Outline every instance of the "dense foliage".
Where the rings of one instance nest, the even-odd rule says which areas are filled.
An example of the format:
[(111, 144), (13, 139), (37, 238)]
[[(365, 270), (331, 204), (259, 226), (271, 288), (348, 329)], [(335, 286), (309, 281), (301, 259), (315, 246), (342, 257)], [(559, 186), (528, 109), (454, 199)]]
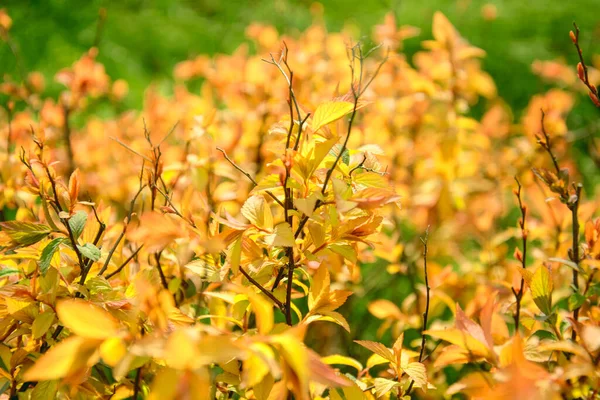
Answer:
[[(583, 92), (600, 109), (596, 85), (600, 75), (581, 53), (578, 28), (565, 37), (582, 59), (575, 69), (556, 61), (538, 61), (533, 70), (557, 87), (532, 97), (524, 117), (516, 121), (480, 62), (486, 52), (469, 44), (442, 13), (434, 14), (433, 36), (410, 61), (402, 52), (403, 40), (420, 34), (415, 26), (398, 26), (392, 14), (373, 30), (373, 47), (356, 43), (350, 32), (328, 33), (320, 20), (296, 37), (281, 37), (272, 26), (253, 24), (246, 31), (256, 48), (256, 55), (243, 45), (231, 55), (200, 56), (175, 66), (176, 91), (170, 97), (149, 86), (142, 111), (125, 110), (128, 83), (108, 77), (93, 47), (72, 66), (57, 72), (55, 80), (65, 88), (57, 99), (46, 94), (43, 76), (21, 69), (20, 76), (4, 77), (0, 92), (10, 98), (1, 114), (0, 279), (0, 386), (6, 398), (297, 399), (452, 398), (597, 398), (600, 384), (600, 283), (596, 276), (600, 258), (598, 202), (584, 190), (570, 146), (577, 132), (569, 131), (565, 119)], [(377, 292), (379, 284), (404, 295), (389, 299), (373, 299), (366, 309), (381, 322), (375, 338), (346, 304)], [(12, 21), (6, 9), (0, 12), (0, 37), (10, 45)], [(600, 166), (596, 140), (588, 138), (585, 156)], [(409, 292), (390, 286), (398, 275), (407, 277)], [(97, 109), (111, 109), (110, 118), (96, 116)]]

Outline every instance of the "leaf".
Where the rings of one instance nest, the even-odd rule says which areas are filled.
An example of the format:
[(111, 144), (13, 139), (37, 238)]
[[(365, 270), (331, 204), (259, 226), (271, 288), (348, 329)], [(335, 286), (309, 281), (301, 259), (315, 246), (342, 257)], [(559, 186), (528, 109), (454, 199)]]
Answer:
[(341, 118), (352, 111), (354, 107), (354, 103), (347, 101), (328, 101), (319, 105), (313, 114), (311, 127), (314, 132), (318, 131), (320, 128)]
[(273, 228), (273, 217), (270, 208), (267, 204), (263, 196), (255, 195), (248, 198), (242, 207), (241, 211), (242, 215), (248, 219), (252, 224), (259, 228), (270, 230)]
[(88, 216), (86, 212), (82, 211), (78, 211), (73, 215), (69, 218), (68, 223), (73, 233), (74, 239), (77, 240), (83, 231), (85, 227), (87, 220)]
[(3, 276), (15, 275), (20, 273), (20, 270), (14, 268), (4, 267), (0, 270), (0, 278), (5, 277)]
[(194, 260), (184, 266), (195, 274), (199, 275), (202, 280), (208, 282), (218, 282), (221, 280), (218, 268), (210, 256), (203, 256), (201, 259)]
[(294, 234), (288, 222), (284, 222), (275, 226), (273, 234), (266, 236), (265, 240), (268, 244), (273, 246), (288, 247), (292, 247), (295, 245), (295, 241)]
[(89, 360), (97, 350), (98, 341), (76, 336), (72, 336), (60, 342), (37, 360), (34, 365), (25, 372), (23, 379), (29, 381), (44, 381), (62, 378), (70, 375), (74, 373), (78, 370), (87, 366)]
[(464, 331), (456, 328), (453, 328), (445, 330), (428, 330), (423, 333), (446, 341), (452, 343), (476, 356), (481, 356), (485, 357), (488, 356), (490, 351), (486, 345)]
[(354, 342), (366, 348), (376, 354), (387, 360), (393, 364), (395, 364), (396, 361), (392, 352), (392, 351), (382, 344), (377, 342), (369, 341), (355, 340)]
[(58, 316), (61, 322), (74, 333), (85, 338), (96, 339), (107, 339), (117, 335), (119, 330), (119, 322), (106, 311), (100, 307), (86, 301), (77, 299), (61, 300), (56, 307)]
[(99, 260), (101, 256), (101, 252), (96, 246), (91, 243), (85, 243), (83, 246), (77, 245), (77, 247), (82, 255), (87, 258), (95, 262)]
[(58, 389), (58, 380), (49, 380), (47, 381), (39, 382), (34, 388), (31, 394), (30, 400), (51, 400), (55, 399)]
[(49, 268), (53, 257), (58, 248), (61, 243), (65, 242), (66, 238), (56, 238), (47, 244), (42, 251), (40, 258), (39, 265), (40, 271), (42, 274), (44, 277)]
[(17, 244), (25, 246), (35, 244), (43, 239), (51, 232), (51, 228), (46, 225), (19, 221), (9, 221), (0, 223), (3, 232), (5, 232), (11, 240)]
[(128, 239), (132, 241), (144, 244), (146, 251), (151, 252), (157, 252), (162, 250), (175, 240), (184, 236), (186, 230), (182, 227), (180, 218), (168, 214), (164, 214), (157, 212), (146, 212), (140, 218), (140, 225), (135, 229), (127, 230)]
[(427, 375), (425, 366), (421, 363), (417, 362), (412, 362), (407, 365), (402, 367), (403, 371), (415, 382), (415, 387), (427, 387)]
[(336, 354), (321, 358), (321, 361), (329, 365), (337, 364), (350, 366), (356, 368), (358, 372), (362, 371), (363, 367), (361, 363), (353, 358), (341, 355)]
[(396, 387), (401, 385), (396, 381), (395, 381), (383, 378), (375, 378), (373, 382), (375, 390), (377, 397), (382, 397)]
[(307, 216), (311, 218), (317, 201), (317, 196), (314, 194), (306, 198), (298, 198), (294, 200), (295, 207), (301, 212)]
[(234, 243), (231, 249), (229, 260), (231, 269), (236, 276), (238, 274), (241, 258), (242, 250), (242, 237), (240, 236)]
[(531, 280), (530, 287), (531, 292), (534, 302), (543, 313), (548, 316), (552, 314), (552, 292), (553, 286), (552, 279), (548, 270), (545, 266), (540, 266), (535, 272)]
[(371, 314), (377, 318), (382, 319), (386, 319), (390, 318), (398, 320), (402, 320), (403, 318), (402, 314), (399, 308), (395, 304), (388, 300), (382, 299), (373, 301), (368, 304), (368, 309)]
[(69, 179), (68, 188), (70, 201), (72, 207), (76, 202), (78, 197), (80, 185), (79, 178), (79, 169), (75, 169), (75, 170), (71, 175)]
[(42, 337), (48, 330), (51, 327), (55, 320), (55, 314), (52, 310), (48, 310), (38, 315), (35, 319), (32, 325), (32, 335), (34, 339), (38, 339)]
[(586, 301), (586, 297), (579, 293), (574, 293), (569, 296), (568, 301), (568, 307), (570, 311), (572, 311), (582, 306), (585, 301)]
[(248, 297), (252, 305), (253, 311), (256, 317), (256, 323), (259, 333), (264, 334), (268, 334), (273, 328), (274, 323), (274, 319), (273, 307), (272, 303), (260, 295), (252, 293), (250, 293)]

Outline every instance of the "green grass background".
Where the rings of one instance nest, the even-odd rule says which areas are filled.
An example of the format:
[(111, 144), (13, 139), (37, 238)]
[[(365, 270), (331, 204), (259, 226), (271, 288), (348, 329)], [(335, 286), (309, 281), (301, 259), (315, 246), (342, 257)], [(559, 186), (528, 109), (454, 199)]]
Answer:
[[(150, 81), (163, 83), (168, 87), (174, 64), (196, 54), (207, 53), (232, 52), (244, 39), (244, 29), (250, 22), (257, 21), (273, 24), (281, 32), (293, 32), (311, 25), (310, 1), (306, 0), (79, 0), (2, 0), (0, 7), (6, 7), (13, 20), (12, 35), (22, 54), (26, 71), (40, 70), (50, 79), (57, 70), (73, 63), (91, 46), (96, 35), (98, 11), (102, 6), (108, 11), (100, 45), (99, 60), (105, 64), (108, 74), (114, 78), (125, 78), (130, 84), (129, 106), (141, 107), (143, 91)], [(593, 48), (599, 53), (598, 38), (600, 34), (600, 19), (597, 12), (598, 0), (458, 0), (324, 0), (325, 20), (329, 30), (338, 31), (347, 21), (356, 24), (364, 35), (369, 35), (374, 25), (381, 22), (387, 12), (394, 11), (401, 24), (410, 24), (422, 28), (421, 37), (407, 41), (406, 51), (410, 54), (417, 50), (422, 39), (431, 37), (432, 14), (437, 10), (444, 12), (470, 42), (486, 50), (485, 69), (491, 73), (498, 86), (500, 95), (517, 111), (523, 109), (531, 95), (542, 88), (540, 81), (531, 72), (530, 64), (536, 59), (551, 59), (563, 57), (575, 63), (576, 55), (567, 35), (573, 21), (577, 21), (583, 32), (583, 49), (590, 55)], [(5, 44), (0, 43), (0, 72), (16, 74), (14, 58)], [(494, 4), (499, 12), (496, 21), (485, 21), (481, 15), (481, 7), (487, 3)]]
[[(168, 91), (170, 86), (173, 67), (177, 62), (201, 53), (213, 54), (232, 52), (244, 39), (244, 30), (249, 23), (257, 21), (273, 24), (279, 31), (292, 33), (311, 25), (310, 1), (296, 0), (259, 1), (255, 0), (124, 0), (120, 1), (80, 0), (1, 0), (0, 7), (6, 7), (13, 20), (11, 34), (21, 53), (26, 71), (42, 71), (50, 84), (57, 70), (72, 64), (91, 46), (96, 35), (98, 11), (103, 6), (108, 12), (101, 40), (99, 58), (113, 79), (122, 78), (129, 82), (131, 88), (126, 105), (138, 108), (142, 106), (143, 92), (150, 82), (157, 82)], [(381, 22), (387, 12), (394, 11), (400, 23), (414, 25), (422, 29), (421, 37), (406, 41), (406, 52), (411, 54), (420, 48), (420, 41), (431, 37), (432, 14), (438, 9), (447, 15), (464, 37), (487, 52), (483, 67), (495, 78), (499, 93), (519, 115), (531, 96), (546, 87), (531, 71), (531, 63), (537, 59), (547, 60), (562, 57), (575, 66), (577, 56), (567, 34), (575, 20), (582, 29), (584, 53), (600, 53), (600, 20), (598, 12), (599, 0), (474, 0), (470, 1), (428, 0), (324, 0), (325, 20), (330, 31), (339, 31), (347, 21), (359, 27), (364, 35), (370, 35), (373, 26)], [(379, 322), (369, 315), (366, 306), (371, 299), (387, 298), (399, 304), (410, 291), (409, 277), (398, 275), (390, 276), (383, 272), (385, 266), (377, 264), (363, 267), (366, 286), (378, 288), (361, 297), (355, 297), (343, 312), (360, 332), (361, 339), (374, 339)], [(17, 76), (16, 63), (6, 44), (0, 42), (0, 77), (7, 73)], [(588, 115), (598, 118), (589, 102), (581, 102), (575, 125), (587, 125)], [(494, 4), (499, 12), (496, 20), (486, 22), (481, 15), (481, 7), (487, 3)], [(585, 176), (597, 176), (595, 167), (583, 158), (581, 167)], [(351, 353), (361, 353), (346, 337), (341, 343), (347, 343)], [(403, 240), (417, 240), (418, 232), (408, 232)], [(58, 94), (59, 86), (54, 84), (47, 90)], [(384, 340), (390, 344), (392, 339), (388, 334)]]

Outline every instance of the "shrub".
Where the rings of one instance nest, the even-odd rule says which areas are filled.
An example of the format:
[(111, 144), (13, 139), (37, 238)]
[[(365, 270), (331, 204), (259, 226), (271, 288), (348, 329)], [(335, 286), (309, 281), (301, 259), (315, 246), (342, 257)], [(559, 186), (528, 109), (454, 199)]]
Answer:
[[(272, 27), (255, 24), (247, 29), (257, 54), (242, 45), (233, 55), (203, 56), (180, 63), (173, 72), (177, 83), (171, 96), (149, 87), (143, 111), (123, 110), (120, 102), (127, 93), (127, 83), (107, 77), (94, 48), (54, 78), (66, 88), (57, 99), (44, 95), (44, 78), (34, 72), (4, 81), (0, 89), (8, 99), (1, 128), (6, 139), (2, 159), (0, 310), (0, 385), (10, 398), (142, 398), (352, 399), (468, 396), (486, 398), (593, 398), (598, 395), (600, 356), (597, 271), (599, 222), (593, 217), (598, 205), (583, 195), (582, 179), (570, 157), (566, 119), (582, 86), (562, 74), (549, 74), (556, 62), (536, 63), (541, 77), (570, 82), (566, 87), (534, 96), (524, 117), (517, 121), (497, 94), (493, 79), (480, 68), (484, 51), (469, 44), (440, 12), (434, 16), (433, 36), (410, 61), (402, 52), (402, 40), (418, 34), (417, 27), (398, 27), (391, 14), (374, 31), (375, 48), (353, 43), (348, 33), (327, 33), (319, 21), (297, 37), (280, 37)], [(579, 45), (579, 28), (570, 34), (580, 58), (576, 74), (597, 107), (596, 70), (587, 66)], [(0, 34), (10, 44), (10, 16), (0, 11)], [(375, 335), (366, 328), (372, 319), (354, 311), (361, 307), (382, 323)]]

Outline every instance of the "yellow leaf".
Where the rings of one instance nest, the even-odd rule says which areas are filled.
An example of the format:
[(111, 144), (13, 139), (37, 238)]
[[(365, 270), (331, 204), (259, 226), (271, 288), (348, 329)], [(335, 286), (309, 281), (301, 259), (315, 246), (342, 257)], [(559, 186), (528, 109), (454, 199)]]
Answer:
[(399, 308), (395, 304), (388, 300), (382, 299), (370, 302), (368, 306), (368, 310), (371, 314), (377, 318), (382, 319), (386, 319), (390, 318), (398, 320), (402, 320), (402, 314)]
[(327, 356), (322, 358), (321, 361), (329, 365), (345, 365), (350, 366), (356, 368), (360, 372), (363, 368), (362, 364), (356, 360), (350, 357), (340, 355), (333, 355)]
[(544, 266), (540, 266), (535, 272), (531, 280), (530, 288), (533, 299), (535, 303), (542, 312), (547, 315), (551, 315), (552, 313), (551, 306), (552, 308), (552, 292), (553, 286), (552, 279), (547, 268)]
[(402, 368), (405, 373), (415, 382), (415, 386), (425, 388), (427, 387), (427, 375), (425, 367), (422, 363), (416, 362), (412, 362)]
[(486, 345), (467, 333), (461, 330), (454, 328), (444, 330), (428, 330), (423, 333), (446, 341), (456, 345), (476, 356), (481, 356), (485, 357), (488, 356), (490, 351)]
[(137, 228), (127, 230), (127, 238), (134, 242), (143, 243), (147, 252), (157, 252), (161, 250), (178, 238), (182, 237), (185, 231), (179, 217), (167, 214), (162, 214), (158, 212), (146, 212), (140, 218), (140, 224)]
[(231, 249), (230, 258), (229, 257), (230, 263), (230, 267), (233, 273), (237, 275), (241, 259), (242, 249), (242, 237), (240, 236), (234, 243)]
[(273, 217), (270, 209), (263, 196), (255, 195), (247, 199), (241, 210), (242, 215), (258, 228), (270, 230), (273, 228)]
[(266, 236), (265, 240), (269, 245), (273, 246), (292, 247), (295, 245), (295, 241), (294, 234), (290, 226), (286, 221), (275, 226), (273, 234)]
[(57, 306), (57, 314), (62, 324), (74, 333), (85, 338), (94, 339), (106, 339), (117, 335), (119, 330), (119, 322), (105, 310), (89, 302), (77, 299), (61, 300)]
[(274, 324), (273, 319), (274, 319), (273, 306), (272, 302), (266, 299), (260, 295), (251, 293), (249, 295), (249, 299), (256, 317), (256, 322), (259, 333), (264, 334), (268, 334), (272, 329)]
[(395, 381), (383, 378), (375, 378), (373, 383), (374, 383), (375, 392), (378, 398), (383, 396), (392, 390), (396, 387), (400, 385), (397, 381)]
[(32, 334), (34, 339), (38, 339), (44, 335), (52, 325), (55, 319), (55, 313), (51, 310), (47, 310), (36, 317), (32, 325)]
[(109, 366), (114, 367), (121, 361), (127, 352), (127, 349), (122, 339), (117, 337), (116, 337), (105, 340), (99, 348), (101, 359)]
[(293, 370), (297, 377), (299, 386), (304, 392), (308, 389), (309, 365), (309, 358), (307, 350), (303, 342), (288, 331), (286, 333), (272, 337), (271, 340), (279, 345), (279, 350), (287, 365)]
[(367, 341), (355, 340), (355, 344), (356, 343), (368, 349), (374, 353), (378, 355), (387, 360), (393, 364), (395, 364), (395, 359), (392, 352), (384, 345), (380, 343), (371, 341)]
[(447, 46), (453, 43), (457, 35), (457, 33), (454, 27), (447, 18), (444, 14), (438, 11), (439, 12), (435, 12), (433, 19), (432, 31), (434, 39), (439, 42)]
[(82, 337), (72, 336), (62, 341), (39, 358), (34, 365), (25, 372), (24, 379), (30, 381), (42, 381), (62, 378), (70, 375), (82, 368), (86, 367), (91, 358), (100, 343), (98, 340), (88, 339)]
[(312, 129), (315, 133), (322, 127), (341, 118), (352, 111), (354, 107), (354, 103), (347, 101), (337, 101), (330, 101), (320, 104), (316, 109), (312, 119)]

